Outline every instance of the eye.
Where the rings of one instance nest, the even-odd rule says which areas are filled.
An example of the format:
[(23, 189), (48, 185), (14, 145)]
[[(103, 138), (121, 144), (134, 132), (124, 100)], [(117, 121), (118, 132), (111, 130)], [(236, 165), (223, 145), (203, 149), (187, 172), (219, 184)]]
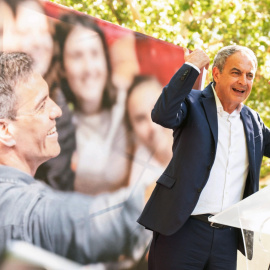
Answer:
[(39, 113), (44, 111), (46, 105), (46, 101), (47, 100), (43, 101), (39, 107), (38, 106), (37, 112)]

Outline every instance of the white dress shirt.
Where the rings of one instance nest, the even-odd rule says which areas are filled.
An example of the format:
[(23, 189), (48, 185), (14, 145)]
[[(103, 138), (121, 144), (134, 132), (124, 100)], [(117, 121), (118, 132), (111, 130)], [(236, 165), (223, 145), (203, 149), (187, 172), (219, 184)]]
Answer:
[(242, 199), (249, 167), (248, 154), (246, 140), (243, 123), (240, 117), (240, 112), (244, 104), (241, 104), (230, 114), (223, 110), (223, 107), (212, 85), (217, 108), (218, 124), (218, 140), (215, 160), (207, 183), (202, 191), (198, 202), (192, 214), (192, 215), (196, 215), (208, 213), (215, 214), (220, 212), (238, 202)]

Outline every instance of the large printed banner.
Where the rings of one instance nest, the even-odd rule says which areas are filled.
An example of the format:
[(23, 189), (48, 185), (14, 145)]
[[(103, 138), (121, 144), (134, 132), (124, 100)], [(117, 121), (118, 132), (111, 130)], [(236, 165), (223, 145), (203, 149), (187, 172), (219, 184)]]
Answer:
[[(86, 17), (90, 18), (101, 28), (105, 35), (111, 53), (112, 61), (115, 59), (114, 66), (117, 69), (121, 61), (127, 64), (133, 64), (132, 68), (129, 73), (133, 72), (139, 74), (156, 76), (160, 83), (165, 86), (173, 75), (181, 66), (184, 62), (184, 55), (183, 48), (155, 38), (139, 33), (130, 30), (103, 20), (89, 16)], [(74, 13), (82, 16), (86, 15), (81, 13), (48, 1), (44, 1), (46, 13), (50, 17), (59, 19), (63, 13)], [(202, 73), (194, 85), (194, 89), (202, 90), (203, 88)], [(124, 43), (124, 40), (130, 38), (129, 42)]]
[[(184, 62), (183, 48), (124, 28), (47, 1), (39, 2), (35, 0), (27, 1), (15, 0), (11, 1), (1, 0), (2, 46), (4, 50), (28, 52), (32, 57), (36, 68), (44, 77), (48, 84), (51, 97), (62, 108), (62, 117), (57, 120), (57, 127), (61, 149), (60, 155), (42, 165), (37, 171), (36, 178), (44, 181), (55, 189), (66, 191), (75, 191), (93, 196), (106, 197), (108, 207), (95, 209), (91, 214), (95, 220), (93, 227), (93, 251), (103, 250), (112, 251), (121, 243), (125, 243), (120, 251), (112, 258), (108, 259), (105, 254), (102, 262), (96, 261), (89, 269), (147, 269), (147, 260), (149, 244), (151, 240), (151, 232), (146, 230), (136, 222), (159, 177), (171, 160), (173, 139), (172, 131), (155, 124), (151, 120), (151, 111), (163, 88)], [(117, 230), (121, 235), (119, 242), (105, 248), (104, 244), (114, 233), (115, 228), (108, 227), (104, 220), (120, 212), (128, 211), (122, 215), (130, 215), (128, 231), (125, 224), (117, 224)], [(194, 85), (195, 90), (203, 88), (203, 71)], [(104, 232), (102, 239), (95, 239), (95, 230)], [(134, 207), (132, 213), (122, 206), (128, 202)]]

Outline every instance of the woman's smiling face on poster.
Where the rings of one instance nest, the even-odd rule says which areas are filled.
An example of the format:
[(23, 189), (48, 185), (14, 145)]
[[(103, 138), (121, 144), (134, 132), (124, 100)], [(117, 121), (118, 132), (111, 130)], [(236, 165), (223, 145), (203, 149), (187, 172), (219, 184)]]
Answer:
[(106, 58), (101, 38), (95, 31), (86, 28), (82, 26), (75, 26), (68, 36), (64, 46), (63, 60), (65, 73), (67, 81), (79, 104), (87, 104), (87, 106), (92, 108), (92, 113), (98, 112), (100, 109), (103, 95), (108, 75)]

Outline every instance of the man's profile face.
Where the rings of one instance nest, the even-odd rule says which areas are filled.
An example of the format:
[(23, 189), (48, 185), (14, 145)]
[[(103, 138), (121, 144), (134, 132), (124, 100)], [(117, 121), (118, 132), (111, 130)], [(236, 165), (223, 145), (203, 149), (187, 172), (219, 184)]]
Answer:
[(60, 153), (60, 147), (58, 143), (58, 134), (56, 130), (56, 118), (61, 116), (61, 109), (50, 99), (49, 95), (48, 86), (40, 74), (33, 73), (26, 82), (21, 81), (16, 85), (15, 90), (17, 101), (17, 115), (15, 120), (11, 122), (11, 130), (16, 142), (15, 148), (21, 159), (28, 163), (34, 162), (40, 164), (49, 159), (56, 156)]
[(217, 66), (213, 68), (213, 77), (216, 83), (215, 89), (218, 96), (224, 108), (224, 104), (237, 107), (240, 103), (247, 99), (251, 91), (253, 82), (255, 75), (256, 69), (255, 64), (252, 58), (247, 53), (243, 52), (237, 52), (232, 55), (228, 57), (225, 63), (222, 73), (218, 70)]

